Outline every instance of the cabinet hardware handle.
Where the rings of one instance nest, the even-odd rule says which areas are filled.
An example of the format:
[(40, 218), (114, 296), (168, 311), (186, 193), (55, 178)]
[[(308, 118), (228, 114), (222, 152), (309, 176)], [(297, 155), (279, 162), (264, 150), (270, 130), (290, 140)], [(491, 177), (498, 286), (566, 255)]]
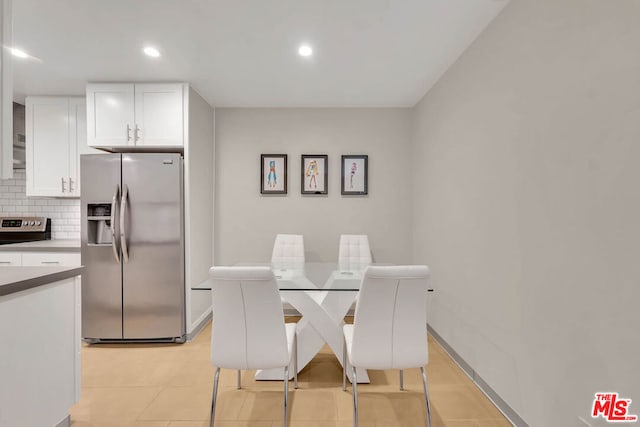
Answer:
[(62, 193), (65, 193), (66, 191), (66, 180), (65, 182), (64, 177), (61, 177)]
[(13, 262), (9, 261), (0, 261), (0, 264), (10, 264)]
[(59, 264), (59, 261), (41, 261), (41, 264)]
[(126, 127), (127, 129), (127, 141), (131, 141), (131, 128), (129, 124), (128, 123)]
[(136, 142), (141, 139), (141, 130), (136, 123), (135, 127), (134, 136)]
[(71, 177), (69, 177), (69, 192), (73, 192), (74, 190), (73, 185), (73, 181)]

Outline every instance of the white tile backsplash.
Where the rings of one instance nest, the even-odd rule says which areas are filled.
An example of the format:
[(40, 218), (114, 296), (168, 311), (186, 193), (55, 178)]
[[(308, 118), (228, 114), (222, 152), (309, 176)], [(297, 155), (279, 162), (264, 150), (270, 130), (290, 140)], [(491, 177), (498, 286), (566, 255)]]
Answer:
[(80, 239), (80, 199), (36, 198), (26, 198), (26, 175), (25, 170), (14, 170), (14, 179), (0, 180), (0, 216), (31, 215), (52, 218), (52, 239)]

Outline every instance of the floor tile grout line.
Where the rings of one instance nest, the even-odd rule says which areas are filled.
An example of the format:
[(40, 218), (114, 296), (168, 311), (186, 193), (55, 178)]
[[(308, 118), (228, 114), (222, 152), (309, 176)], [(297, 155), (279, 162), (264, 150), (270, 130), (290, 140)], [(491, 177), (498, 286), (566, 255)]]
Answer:
[(166, 386), (161, 388), (158, 392), (143, 409), (140, 413), (136, 416), (135, 421), (143, 421), (141, 422), (150, 421), (154, 421), (152, 420), (140, 420), (139, 418), (151, 405), (158, 397), (167, 387)]

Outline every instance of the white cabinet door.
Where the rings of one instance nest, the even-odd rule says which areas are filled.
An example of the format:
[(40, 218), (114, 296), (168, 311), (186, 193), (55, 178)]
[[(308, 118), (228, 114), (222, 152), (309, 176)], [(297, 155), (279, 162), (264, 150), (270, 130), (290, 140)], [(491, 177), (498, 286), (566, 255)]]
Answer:
[(81, 266), (81, 257), (80, 253), (50, 252), (22, 252), (22, 266)]
[(26, 192), (27, 196), (46, 196), (63, 197), (70, 196), (69, 189), (70, 151), (70, 140), (69, 105), (68, 97), (27, 97), (26, 102), (26, 165), (27, 179)]
[(0, 297), (0, 341), (3, 346), (0, 367), (0, 400), (2, 407), (0, 426), (23, 427), (63, 425), (62, 419), (66, 417), (70, 407), (78, 401), (79, 392), (77, 379), (80, 374), (80, 326), (77, 315), (77, 301), (80, 294), (80, 279), (76, 277), (55, 282), (28, 290)]
[(0, 252), (0, 267), (13, 266), (22, 266), (22, 254), (14, 252)]
[(89, 148), (87, 144), (86, 102), (84, 97), (27, 97), (27, 118), (26, 122), (27, 158), (26, 164), (27, 172), (27, 196), (80, 197), (79, 169), (80, 165), (79, 155), (90, 153), (99, 153), (100, 151)]
[(69, 99), (69, 110), (71, 134), (71, 140), (76, 142), (71, 144), (70, 157), (70, 175), (69, 179), (70, 193), (76, 197), (80, 197), (80, 155), (87, 154), (94, 154), (105, 153), (102, 151), (94, 149), (88, 146), (87, 139), (86, 101), (84, 97), (73, 97)]
[(184, 127), (183, 84), (135, 84), (135, 110), (136, 128), (135, 132), (136, 146), (183, 146), (184, 136)]
[(134, 84), (112, 84), (100, 83), (87, 85), (87, 142), (90, 147), (113, 147), (134, 145), (134, 138), (133, 134), (135, 126), (134, 107)]

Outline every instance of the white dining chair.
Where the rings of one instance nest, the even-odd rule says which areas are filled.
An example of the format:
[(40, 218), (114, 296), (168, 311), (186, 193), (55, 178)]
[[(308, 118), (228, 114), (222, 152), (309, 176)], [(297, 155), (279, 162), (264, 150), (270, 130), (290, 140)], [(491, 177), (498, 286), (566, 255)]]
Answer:
[(275, 240), (272, 253), (271, 262), (274, 263), (280, 263), (284, 264), (289, 263), (305, 263), (304, 240), (303, 235), (289, 234), (277, 234)]
[(354, 427), (358, 425), (357, 381), (356, 368), (373, 369), (400, 369), (400, 390), (404, 389), (403, 370), (407, 368), (421, 368), (426, 405), (426, 415), (427, 427), (431, 426), (430, 405), (425, 368), (428, 361), (426, 318), (427, 278), (429, 273), (428, 266), (371, 266), (366, 269), (361, 284), (353, 325), (344, 325), (343, 378), (343, 390), (346, 390), (347, 362), (351, 366), (354, 412)]
[[(271, 260), (273, 268), (300, 268), (304, 265), (305, 259), (304, 239), (303, 235), (289, 234), (277, 234), (274, 243)], [(285, 297), (281, 296), (281, 300), (283, 308), (288, 315), (296, 315), (300, 313), (287, 301)]]
[(366, 265), (371, 264), (372, 260), (371, 252), (367, 235), (356, 235), (344, 234), (340, 236), (338, 260), (341, 266), (347, 265)]
[[(358, 271), (371, 264), (372, 260), (371, 252), (367, 235), (358, 235), (342, 234), (340, 237), (338, 258), (339, 262), (339, 269), (348, 271), (353, 270)], [(353, 314), (358, 297), (357, 295), (349, 310), (349, 314)]]
[(218, 381), (221, 368), (237, 370), (237, 388), (241, 389), (241, 370), (283, 368), (284, 390), (284, 412), (283, 425), (287, 427), (289, 366), (293, 359), (294, 379), (294, 388), (298, 389), (297, 374), (297, 352), (296, 323), (284, 323), (284, 316), (276, 281), (272, 270), (268, 267), (212, 267), (209, 274), (212, 280), (213, 314), (211, 344), (211, 361), (216, 368), (213, 387), (210, 426), (214, 426)]

